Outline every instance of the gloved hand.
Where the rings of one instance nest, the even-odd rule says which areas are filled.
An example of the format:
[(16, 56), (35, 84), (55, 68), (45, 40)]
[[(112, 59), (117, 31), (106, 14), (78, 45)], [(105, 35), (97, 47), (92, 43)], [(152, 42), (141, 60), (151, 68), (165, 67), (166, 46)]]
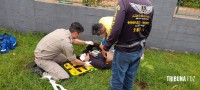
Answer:
[(90, 60), (89, 62), (85, 62), (84, 66), (86, 67), (91, 66), (93, 65), (89, 64), (92, 62)]
[(94, 45), (93, 41), (85, 41), (85, 44), (92, 45)]

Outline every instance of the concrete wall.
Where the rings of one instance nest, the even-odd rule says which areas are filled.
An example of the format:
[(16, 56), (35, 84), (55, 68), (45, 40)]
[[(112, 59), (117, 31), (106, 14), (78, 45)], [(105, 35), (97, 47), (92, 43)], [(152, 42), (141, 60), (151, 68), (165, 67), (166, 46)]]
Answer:
[(81, 38), (86, 39), (92, 39), (94, 40), (98, 38), (99, 37), (92, 36), (91, 31), (91, 27), (93, 23), (97, 23), (99, 19), (103, 16), (108, 15), (112, 16), (114, 12), (112, 11), (107, 10), (103, 9), (96, 9), (85, 7), (79, 7), (68, 5), (52, 3), (39, 2), (35, 2), (34, 4), (35, 8), (35, 30), (41, 30), (39, 31), (49, 32), (55, 29), (60, 28), (64, 28), (62, 27), (68, 28), (71, 23), (75, 21), (79, 22), (83, 25), (85, 30), (83, 34), (82, 33)]
[[(86, 40), (87, 39), (91, 40), (100, 39), (99, 37), (93, 36), (91, 34), (91, 25), (97, 22), (103, 16), (111, 16), (115, 13), (110, 10), (100, 9), (96, 9), (85, 7), (80, 7), (68, 5), (61, 4), (51, 3), (40, 2), (32, 0), (0, 0), (0, 27), (10, 27), (16, 29), (17, 31), (24, 32), (36, 31), (45, 32), (50, 32), (58, 28), (63, 28), (63, 27), (67, 28), (72, 22), (77, 21), (81, 23), (84, 26), (85, 30), (81, 38)], [(163, 49), (167, 49), (185, 52), (185, 51), (194, 52), (200, 52), (200, 21), (196, 20), (192, 20), (173, 17), (174, 11), (176, 6), (177, 0), (151, 0), (155, 10), (152, 31), (147, 41), (147, 47), (154, 47)]]
[(168, 48), (180, 51), (198, 52), (200, 52), (200, 20), (192, 20), (180, 18), (173, 18), (171, 24), (170, 28), (169, 29), (168, 37), (166, 41), (167, 45), (166, 44), (166, 48)]
[(198, 20), (193, 20), (180, 18), (174, 17), (173, 16), (177, 2), (177, 0), (151, 0), (153, 4), (155, 11), (153, 23), (152, 31), (147, 41), (148, 47), (153, 47), (170, 50), (174, 50), (184, 52), (200, 52), (200, 21)]
[(45, 32), (47, 33), (52, 31), (58, 28), (67, 28), (69, 27), (71, 23), (76, 21), (81, 23), (84, 26), (85, 30), (81, 37), (83, 39), (91, 39), (93, 40), (100, 39), (100, 37), (94, 36), (91, 35), (91, 27), (93, 23), (97, 23), (99, 19), (103, 16), (111, 16), (115, 13), (113, 11), (104, 9), (95, 9), (87, 7), (80, 7), (68, 5), (63, 4), (53, 3), (40, 2), (32, 0), (0, 0), (0, 26), (2, 27), (6, 27), (15, 29), (20, 32), (25, 32), (36, 31)]
[(35, 24), (34, 7), (34, 1), (32, 0), (0, 0), (0, 26), (10, 27), (18, 30), (24, 32), (30, 31), (31, 29), (34, 30), (35, 28)]

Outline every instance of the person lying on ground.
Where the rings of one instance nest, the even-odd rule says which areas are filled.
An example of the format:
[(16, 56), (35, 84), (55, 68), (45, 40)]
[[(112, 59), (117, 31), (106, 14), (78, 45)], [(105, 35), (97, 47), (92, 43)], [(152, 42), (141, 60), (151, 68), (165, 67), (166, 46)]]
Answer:
[(99, 44), (94, 43), (94, 45), (88, 45), (84, 51), (81, 53), (84, 53), (79, 56), (76, 57), (81, 59), (79, 60), (85, 61), (83, 62), (87, 62), (91, 61), (91, 62), (90, 64), (94, 67), (100, 69), (107, 69), (111, 68), (111, 64), (114, 54), (112, 51), (109, 51), (107, 54), (107, 58), (103, 57), (103, 55), (101, 53), (101, 49), (99, 48)]

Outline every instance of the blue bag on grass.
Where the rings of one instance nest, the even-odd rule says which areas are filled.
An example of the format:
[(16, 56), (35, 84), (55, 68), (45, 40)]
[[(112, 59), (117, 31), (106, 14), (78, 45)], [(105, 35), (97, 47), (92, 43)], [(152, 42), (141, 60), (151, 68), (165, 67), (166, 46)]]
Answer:
[(13, 36), (9, 34), (5, 34), (1, 35), (0, 33), (0, 53), (3, 54), (4, 54), (10, 51), (11, 50), (15, 49), (16, 45), (16, 38)]

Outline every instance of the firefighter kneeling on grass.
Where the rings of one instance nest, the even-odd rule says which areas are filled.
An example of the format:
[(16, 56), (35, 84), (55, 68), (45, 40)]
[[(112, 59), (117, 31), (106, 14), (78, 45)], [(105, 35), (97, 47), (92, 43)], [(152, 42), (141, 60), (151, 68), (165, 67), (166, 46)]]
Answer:
[(57, 29), (54, 31), (50, 33), (43, 38), (41, 40), (38, 44), (34, 52), (35, 56), (35, 62), (37, 65), (39, 67), (45, 71), (41, 73), (41, 76), (52, 76), (52, 79), (57, 80), (64, 80), (68, 78), (69, 78), (69, 74), (58, 64), (61, 63), (65, 62), (68, 60), (73, 64), (78, 65), (91, 66), (90, 62), (86, 61), (84, 62), (80, 60), (77, 59), (75, 54), (74, 53), (73, 45), (71, 44), (77, 44), (82, 45), (86, 44), (89, 45), (93, 45), (93, 42), (91, 41), (86, 41), (80, 40), (78, 39), (80, 35), (84, 30), (84, 29), (80, 23), (76, 22), (72, 23), (69, 29)]

